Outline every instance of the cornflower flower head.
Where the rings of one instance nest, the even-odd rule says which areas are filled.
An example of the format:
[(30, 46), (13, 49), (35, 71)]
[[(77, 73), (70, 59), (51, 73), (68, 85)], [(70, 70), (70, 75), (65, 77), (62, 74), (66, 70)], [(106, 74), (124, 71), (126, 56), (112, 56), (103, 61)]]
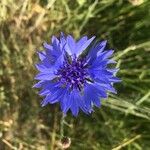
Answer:
[(108, 92), (117, 93), (113, 86), (113, 84), (121, 81), (115, 76), (118, 70), (115, 68), (111, 69), (108, 65), (116, 62), (110, 58), (114, 51), (112, 50), (104, 50), (106, 46), (106, 41), (99, 42), (95, 42), (91, 47), (91, 45), (95, 37), (88, 39), (86, 35), (77, 41), (70, 35), (65, 36), (62, 32), (59, 39), (54, 36), (52, 37), (51, 44), (44, 43), (44, 51), (39, 51), (38, 54), (41, 61), (35, 66), (39, 71), (35, 78), (35, 79), (40, 81), (33, 86), (37, 88), (41, 88), (39, 95), (43, 96), (44, 98), (41, 104), (44, 106), (48, 104), (60, 103), (61, 110), (65, 115), (70, 109), (74, 116), (77, 116), (80, 109), (87, 114), (92, 113), (94, 105), (100, 107), (102, 98), (107, 98)]

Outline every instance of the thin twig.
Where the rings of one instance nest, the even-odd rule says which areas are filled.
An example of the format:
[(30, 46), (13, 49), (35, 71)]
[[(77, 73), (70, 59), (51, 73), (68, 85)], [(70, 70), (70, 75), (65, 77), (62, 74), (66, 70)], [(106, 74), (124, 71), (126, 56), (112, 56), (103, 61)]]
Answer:
[(130, 144), (136, 140), (142, 137), (140, 136), (142, 135), (138, 135), (133, 138), (121, 144), (115, 148), (111, 149), (114, 150), (119, 150), (126, 146)]
[(10, 143), (6, 140), (4, 139), (2, 139), (2, 142), (6, 144), (9, 148), (13, 150), (17, 150), (17, 148), (15, 147)]

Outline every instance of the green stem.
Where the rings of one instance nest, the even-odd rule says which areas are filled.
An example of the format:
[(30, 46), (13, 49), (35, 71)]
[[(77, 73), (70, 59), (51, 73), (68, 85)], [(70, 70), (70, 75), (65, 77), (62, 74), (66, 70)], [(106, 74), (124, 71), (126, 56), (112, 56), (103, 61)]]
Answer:
[(65, 114), (63, 112), (62, 115), (60, 125), (60, 134), (61, 140), (64, 136), (64, 126), (65, 118)]
[[(54, 122), (53, 127), (53, 131), (51, 135), (51, 142), (50, 149), (53, 150), (54, 150), (55, 143), (56, 139), (56, 134), (57, 120), (57, 116), (58, 115), (54, 115)], [(56, 114), (57, 110), (56, 107), (54, 110), (55, 114)]]

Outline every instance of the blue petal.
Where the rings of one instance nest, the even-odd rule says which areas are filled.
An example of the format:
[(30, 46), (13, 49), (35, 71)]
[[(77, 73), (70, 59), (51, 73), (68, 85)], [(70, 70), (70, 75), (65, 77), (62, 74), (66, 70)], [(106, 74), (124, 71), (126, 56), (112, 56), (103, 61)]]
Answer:
[(44, 72), (37, 74), (35, 77), (35, 79), (40, 80), (53, 80), (51, 79), (55, 78), (55, 76), (53, 72)]
[(47, 56), (49, 57), (47, 57), (43, 60), (41, 64), (43, 65), (40, 65), (43, 69), (38, 68), (36, 69), (44, 70), (44, 68), (45, 66), (45, 70), (47, 68), (51, 68), (49, 69), (53, 68), (54, 70), (58, 69), (59, 66), (63, 64), (64, 58), (64, 56), (63, 51), (60, 55), (58, 54), (57, 56), (53, 55), (50, 56), (50, 54)]
[(52, 43), (56, 43), (57, 46), (59, 44), (59, 40), (55, 37), (57, 36), (52, 36), (52, 40), (51, 38)]
[(37, 52), (37, 54), (38, 54), (41, 61), (42, 61), (46, 58), (46, 54), (44, 50), (42, 53), (42, 50), (41, 52)]
[(94, 81), (101, 83), (102, 83), (106, 84), (110, 82), (108, 77), (104, 76), (95, 76)]
[(42, 64), (37, 64), (35, 65), (38, 70), (42, 72), (49, 72), (53, 69), (49, 68), (48, 68)]
[(103, 41), (98, 43), (95, 48), (96, 48), (97, 52), (97, 56), (98, 55), (105, 49), (107, 42), (106, 40)]
[(57, 56), (61, 55), (62, 51), (60, 44), (61, 43), (58, 43), (55, 39), (53, 43), (52, 42), (53, 48), (53, 52), (52, 50), (53, 55)]
[(50, 99), (51, 94), (48, 94), (45, 99), (41, 102), (42, 107), (46, 106), (49, 102), (49, 97)]
[(38, 83), (34, 84), (33, 88), (41, 88), (41, 87), (45, 81), (39, 81)]
[(76, 54), (75, 49), (75, 43), (76, 45), (75, 41), (71, 35), (68, 35), (66, 40), (67, 42), (66, 46), (65, 47), (66, 52), (70, 55)]
[(63, 95), (65, 96), (60, 99), (61, 106), (61, 109), (64, 113), (65, 115), (67, 112), (70, 108), (72, 104), (72, 100), (71, 99), (70, 94), (67, 90), (65, 94)]
[(48, 103), (53, 104), (59, 101), (59, 98), (63, 96), (65, 91), (63, 88), (57, 88), (55, 92), (47, 95), (45, 99), (42, 101), (42, 106), (44, 106), (48, 104)]
[(56, 58), (60, 55), (61, 55), (62, 48), (60, 43), (58, 39), (57, 38), (53, 36), (52, 38), (52, 42), (51, 45), (46, 43), (42, 44), (44, 45), (44, 48), (46, 48), (46, 51), (47, 57), (53, 58), (51, 57), (56, 57)]
[(68, 35), (66, 41), (68, 42), (66, 43), (65, 48), (66, 52), (70, 55), (72, 55), (76, 54), (77, 57), (88, 47), (95, 37), (93, 37), (90, 39), (88, 41), (86, 36), (82, 38), (76, 43), (73, 37), (69, 35), (69, 37)]
[(61, 32), (60, 41), (60, 45), (61, 43), (62, 47), (66, 44), (66, 40), (65, 36), (63, 32)]
[(121, 80), (120, 79), (116, 77), (113, 77), (109, 79), (110, 82), (114, 82), (115, 83), (123, 81)]
[(80, 109), (85, 113), (87, 114), (91, 113), (91, 109), (87, 109), (85, 106), (85, 102), (83, 98), (83, 96), (79, 95), (79, 101), (78, 101)]
[(74, 91), (71, 92), (70, 99), (72, 102), (71, 108), (70, 108), (73, 115), (76, 116), (78, 115), (79, 110), (78, 101), (80, 100), (78, 96), (77, 97), (77, 93), (75, 89)]
[(106, 68), (108, 63), (108, 60), (104, 60), (102, 61), (97, 59), (92, 63), (91, 68), (100, 68), (98, 69)]
[(87, 88), (84, 89), (84, 94), (83, 98), (85, 103), (86, 108), (89, 110), (91, 109), (91, 105), (92, 101), (90, 96), (90, 92), (92, 92)]
[(46, 55), (50, 60), (51, 62), (51, 59), (56, 59), (60, 54), (61, 56), (61, 51), (60, 44), (56, 44), (58, 43), (55, 41), (51, 44), (53, 45), (50, 45), (46, 43), (43, 44), (45, 49), (46, 49)]
[(77, 49), (80, 49), (83, 45), (86, 41), (87, 43), (87, 36), (82, 37), (80, 40), (77, 41), (76, 46), (77, 44)]
[(87, 84), (84, 90), (84, 98), (85, 104), (88, 110), (89, 109), (90, 110), (92, 106), (91, 105), (93, 104), (98, 107), (100, 107), (100, 101), (99, 97), (100, 99), (98, 92), (97, 88), (96, 88), (92, 85), (91, 84)]
[(86, 37), (83, 37), (82, 39), (77, 42), (76, 53), (74, 53), (78, 56), (89, 46), (94, 39), (95, 37), (90, 38), (89, 40), (85, 41), (86, 39)]
[(101, 42), (100, 42), (94, 45), (90, 50), (88, 55), (89, 63), (93, 63), (91, 62), (94, 61), (97, 57), (97, 55), (101, 54), (104, 49), (106, 45), (107, 41), (103, 41)]
[(115, 50), (108, 50), (106, 51), (105, 51), (97, 55), (98, 56), (97, 59), (102, 60), (106, 59), (112, 56), (112, 55), (114, 51)]
[(50, 94), (50, 90), (48, 89), (42, 89), (38, 94), (41, 96), (46, 96), (46, 95)]
[(97, 95), (97, 98), (95, 95), (95, 99), (94, 97), (93, 102), (96, 107), (100, 107), (101, 106), (100, 99)]
[(56, 60), (56, 59), (49, 56), (45, 58), (41, 63), (42, 64), (46, 67), (48, 68), (52, 66)]
[(109, 83), (105, 84), (101, 83), (99, 83), (101, 87), (108, 91), (113, 92), (111, 93), (117, 94), (117, 92), (113, 86)]
[(44, 96), (48, 94), (53, 93), (53, 89), (55, 88), (56, 89), (57, 88), (57, 84), (49, 81), (44, 81), (43, 85), (42, 86), (43, 89), (39, 92), (39, 95)]
[(53, 49), (52, 45), (49, 44), (45, 42), (43, 44), (44, 48), (48, 50), (52, 50)]
[(96, 83), (95, 82), (92, 86), (96, 89), (94, 90), (98, 92), (97, 93), (100, 97), (105, 98), (107, 98), (107, 94), (105, 88), (104, 88), (98, 84)]
[(80, 108), (84, 113), (89, 114), (91, 111), (91, 109), (87, 109), (85, 105), (85, 103), (83, 97), (84, 96), (81, 96), (80, 92), (76, 90), (71, 91), (73, 92), (74, 96), (73, 102), (75, 103), (72, 103), (72, 107), (76, 106), (77, 107), (73, 109), (76, 109), (73, 111), (77, 112), (75, 114), (76, 117), (78, 115), (79, 109)]
[(108, 69), (106, 70), (113, 74), (116, 74), (119, 70), (119, 68), (116, 68), (112, 69)]
[(60, 88), (58, 89), (53, 93), (52, 94), (49, 102), (52, 104), (55, 103), (60, 100), (59, 98), (63, 96), (65, 91), (63, 88)]
[(92, 78), (96, 78), (101, 76), (104, 77), (102, 76), (111, 77), (113, 76), (113, 73), (110, 72), (105, 69), (101, 69), (100, 67), (100, 69), (98, 68), (94, 69), (96, 68), (89, 68), (88, 70), (90, 75), (91, 75)]
[(116, 64), (117, 62), (115, 60), (109, 59), (107, 63), (108, 64)]

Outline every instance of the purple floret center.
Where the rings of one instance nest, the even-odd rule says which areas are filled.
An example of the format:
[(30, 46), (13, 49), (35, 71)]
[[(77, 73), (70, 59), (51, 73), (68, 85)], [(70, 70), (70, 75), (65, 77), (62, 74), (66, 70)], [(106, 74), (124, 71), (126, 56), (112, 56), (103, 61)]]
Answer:
[(89, 75), (88, 73), (86, 61), (85, 59), (77, 58), (74, 56), (75, 57), (71, 58), (71, 61), (65, 60), (62, 66), (58, 69), (57, 74), (57, 75), (59, 79), (59, 80), (62, 84), (63, 85), (70, 88), (71, 90), (76, 89), (80, 90), (81, 91), (84, 85), (88, 80)]

